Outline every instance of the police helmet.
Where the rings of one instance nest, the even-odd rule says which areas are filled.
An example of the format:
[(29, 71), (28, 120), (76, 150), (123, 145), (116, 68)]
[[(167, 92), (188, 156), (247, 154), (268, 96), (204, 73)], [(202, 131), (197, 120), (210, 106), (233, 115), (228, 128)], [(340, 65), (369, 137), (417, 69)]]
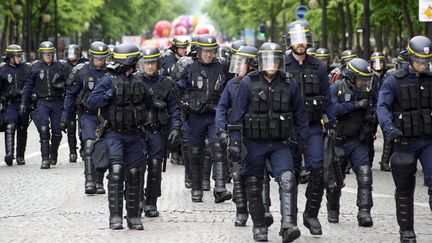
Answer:
[(41, 54), (54, 54), (56, 50), (53, 43), (49, 41), (44, 41), (39, 44), (38, 52)]
[(345, 65), (354, 58), (358, 57), (358, 55), (356, 51), (350, 50), (347, 50), (343, 51), (340, 55), (340, 61), (342, 65)]
[(316, 48), (312, 47), (311, 47), (307, 49), (306, 52), (308, 55), (315, 56), (316, 54)]
[(204, 34), (206, 35), (200, 35), (197, 39), (197, 45), (198, 49), (205, 50), (217, 50), (219, 47), (217, 43), (216, 38), (214, 35)]
[(243, 46), (247, 46), (246, 42), (243, 40), (236, 40), (231, 43), (230, 51), (232, 54), (236, 54), (239, 49)]
[(139, 49), (135, 45), (127, 43), (125, 44), (121, 44), (116, 46), (112, 52), (113, 56), (113, 62), (121, 64), (127, 66), (133, 67), (138, 61), (140, 57), (140, 53)]
[(109, 48), (106, 44), (100, 41), (96, 41), (90, 44), (88, 52), (91, 57), (98, 58), (104, 58), (108, 57), (110, 53)]
[(187, 48), (189, 45), (189, 41), (186, 37), (182, 36), (177, 36), (173, 38), (172, 44), (172, 48), (176, 49), (179, 48)]
[(250, 67), (254, 69), (257, 69), (257, 62), (256, 60), (258, 52), (258, 49), (252, 46), (241, 46), (234, 55), (231, 60), (229, 70), (230, 73), (238, 73), (239, 67), (242, 65), (246, 64)]
[(284, 51), (281, 46), (275, 43), (267, 42), (266, 41), (259, 49), (257, 57), (258, 65), (258, 71), (261, 72), (265, 71), (278, 70), (284, 72), (285, 72), (285, 55)]
[(23, 54), (23, 50), (22, 50), (21, 46), (20, 46), (16, 44), (12, 44), (8, 46), (7, 47), (5, 53), (5, 58), (9, 59), (10, 57), (15, 56), (21, 56)]
[(350, 81), (354, 81), (358, 79), (366, 81), (370, 81), (372, 74), (371, 68), (369, 62), (361, 58), (353, 58), (352, 60), (348, 62), (346, 68), (342, 71), (344, 76)]
[(414, 60), (418, 62), (424, 63), (431, 62), (432, 60), (432, 43), (430, 39), (424, 36), (416, 36), (411, 39), (410, 40), (407, 46), (408, 58), (409, 56), (410, 61)]
[(386, 69), (386, 64), (385, 59), (386, 61), (384, 53), (380, 52), (373, 52), (370, 58), (370, 63), (373, 70), (377, 71), (381, 71)]
[(314, 43), (312, 30), (311, 32), (308, 22), (304, 20), (297, 20), (290, 23), (287, 28), (286, 43), (286, 47), (290, 48), (295, 44), (305, 43), (310, 47), (312, 47), (313, 43)]

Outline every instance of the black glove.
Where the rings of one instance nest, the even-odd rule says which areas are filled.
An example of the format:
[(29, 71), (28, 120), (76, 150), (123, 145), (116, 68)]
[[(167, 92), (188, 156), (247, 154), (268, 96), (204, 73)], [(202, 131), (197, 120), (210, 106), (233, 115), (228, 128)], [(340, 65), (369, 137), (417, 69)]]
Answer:
[(180, 134), (180, 130), (178, 129), (172, 129), (169, 134), (168, 137), (168, 141), (170, 144), (174, 144), (175, 140), (176, 141)]
[(229, 159), (232, 161), (240, 161), (241, 159), (241, 146), (239, 142), (235, 142), (230, 145), (229, 145), (228, 149), (229, 155)]
[(366, 109), (369, 105), (369, 101), (367, 99), (363, 99), (359, 101), (356, 101), (354, 104), (354, 109)]
[(163, 101), (162, 100), (154, 99), (153, 103), (153, 107), (159, 110), (161, 110), (165, 109), (167, 104)]
[(228, 134), (224, 131), (223, 131), (218, 134), (219, 140), (220, 145), (224, 148), (226, 148), (228, 144)]
[(22, 116), (26, 113), (26, 108), (24, 103), (21, 103), (19, 106), (19, 115)]
[(61, 119), (60, 124), (61, 130), (65, 133), (67, 133), (67, 121), (65, 119)]
[(399, 129), (395, 128), (391, 130), (390, 130), (387, 135), (387, 139), (391, 140), (389, 141), (394, 141), (398, 139), (403, 136), (403, 134)]

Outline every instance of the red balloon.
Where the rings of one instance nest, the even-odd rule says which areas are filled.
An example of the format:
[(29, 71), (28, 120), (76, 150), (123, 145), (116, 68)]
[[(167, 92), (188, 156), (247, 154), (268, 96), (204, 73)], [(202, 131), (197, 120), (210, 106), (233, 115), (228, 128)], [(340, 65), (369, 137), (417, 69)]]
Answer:
[(181, 35), (186, 35), (187, 33), (187, 29), (183, 26), (177, 26), (174, 31), (174, 35), (176, 36)]
[(155, 37), (164, 38), (169, 37), (171, 29), (171, 23), (167, 21), (163, 20), (159, 21), (155, 25), (153, 34)]
[(207, 34), (211, 33), (210, 32), (209, 28), (208, 28), (204, 26), (200, 26), (202, 27), (198, 27), (195, 31), (195, 34), (200, 35)]

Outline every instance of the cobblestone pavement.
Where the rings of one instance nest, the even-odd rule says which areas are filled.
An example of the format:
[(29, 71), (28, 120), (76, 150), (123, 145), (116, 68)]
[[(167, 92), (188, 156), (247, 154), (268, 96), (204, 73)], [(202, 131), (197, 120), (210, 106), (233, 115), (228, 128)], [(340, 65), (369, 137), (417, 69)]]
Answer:
[[(49, 170), (40, 170), (40, 158), (38, 137), (35, 127), (31, 125), (29, 135), (26, 166), (7, 167), (3, 162), (0, 167), (0, 242), (151, 242), (252, 242), (252, 223), (249, 219), (247, 226), (242, 228), (234, 227), (235, 207), (231, 201), (216, 205), (210, 192), (205, 192), (204, 203), (191, 203), (189, 190), (183, 187), (183, 166), (169, 164), (167, 170), (163, 176), (162, 195), (159, 201), (160, 218), (143, 218), (145, 231), (131, 231), (127, 229), (119, 231), (110, 230), (108, 224), (108, 204), (106, 195), (86, 196), (84, 190), (83, 162), (69, 163), (67, 142), (64, 136), (60, 150), (58, 164)], [(395, 216), (394, 187), (390, 173), (378, 171), (378, 162), (382, 150), (380, 137), (376, 142), (377, 151), (374, 169), (374, 206), (372, 210), (374, 224), (372, 228), (361, 228), (357, 226), (356, 189), (356, 180), (353, 174), (348, 175), (341, 200), (341, 218), (339, 224), (328, 224), (324, 198), (319, 218), (323, 226), (323, 237), (313, 238), (302, 224), (301, 214), (304, 210), (305, 200), (305, 185), (299, 186), (299, 208), (298, 221), (302, 234), (298, 242), (398, 242), (399, 238), (398, 229)], [(427, 190), (423, 185), (422, 174), (419, 170), (415, 198), (415, 219), (418, 242), (432, 242), (432, 215), (428, 206)], [(271, 198), (273, 203), (271, 207), (275, 222), (269, 229), (269, 242), (280, 242), (279, 231), (279, 203), (276, 183), (272, 182)], [(1, 142), (2, 152), (5, 144)]]

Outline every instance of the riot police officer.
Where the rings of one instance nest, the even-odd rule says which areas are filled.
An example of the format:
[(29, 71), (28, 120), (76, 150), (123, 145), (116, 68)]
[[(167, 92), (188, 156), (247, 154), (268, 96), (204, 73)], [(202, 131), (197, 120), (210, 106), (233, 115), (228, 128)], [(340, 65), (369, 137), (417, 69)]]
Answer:
[[(286, 57), (286, 71), (292, 74), (299, 83), (300, 91), (304, 99), (309, 119), (309, 129), (306, 150), (304, 156), (304, 163), (301, 169), (300, 183), (307, 183), (307, 174), (304, 170), (310, 169), (310, 179), (306, 191), (306, 197), (307, 199), (305, 211), (303, 215), (303, 223), (310, 231), (314, 235), (322, 235), (321, 226), (317, 216), (318, 216), (320, 206), (324, 190), (323, 175), (323, 142), (322, 127), (320, 121), (327, 108), (329, 101), (329, 88), (328, 79), (325, 66), (316, 58), (306, 53), (307, 46), (311, 46), (313, 42), (312, 33), (307, 22), (299, 20), (291, 23), (288, 25), (287, 46), (293, 51)], [(301, 163), (302, 157), (297, 155), (295, 157), (297, 164)], [(298, 148), (301, 150), (305, 148)]]
[(184, 36), (177, 36), (173, 38), (172, 44), (169, 51), (163, 54), (161, 67), (163, 68), (164, 74), (165, 76), (169, 76), (171, 73), (176, 62), (182, 57), (186, 56), (187, 54), (187, 49), (189, 45), (189, 39), (188, 39)]
[[(69, 161), (73, 163), (77, 161), (77, 145), (76, 130), (77, 126), (76, 117), (76, 108), (74, 112), (69, 112), (70, 117), (68, 119), (68, 123), (66, 124), (67, 134), (69, 149), (70, 153), (69, 154)], [(66, 77), (68, 77), (74, 67), (80, 63), (84, 63), (85, 59), (81, 57), (81, 51), (79, 46), (75, 44), (72, 44), (67, 47), (65, 55), (66, 59)], [(70, 84), (66, 83), (66, 87)]]
[[(108, 195), (110, 215), (109, 220), (111, 230), (123, 229), (123, 194), (126, 198), (127, 224), (130, 229), (139, 230), (143, 230), (143, 226), (140, 218), (139, 206), (140, 190), (140, 168), (144, 161), (144, 139), (141, 133), (145, 122), (145, 118), (147, 111), (151, 106), (151, 96), (141, 80), (133, 76), (140, 54), (139, 50), (134, 44), (122, 44), (115, 47), (113, 53), (113, 63), (107, 66), (109, 73), (102, 77), (88, 98), (87, 107), (92, 110), (100, 108), (102, 116), (107, 122), (105, 128), (105, 137), (107, 144), (108, 155), (110, 163), (108, 185)], [(124, 182), (126, 182), (126, 189), (124, 192)]]
[(97, 114), (95, 110), (89, 109), (87, 105), (87, 99), (94, 88), (102, 77), (107, 73), (106, 66), (106, 59), (109, 54), (108, 46), (104, 43), (99, 41), (94, 41), (89, 48), (89, 55), (90, 59), (88, 63), (82, 63), (75, 66), (68, 78), (66, 93), (62, 115), (61, 123), (63, 128), (67, 130), (67, 134), (76, 132), (66, 125), (71, 123), (71, 119), (75, 120), (75, 116), (69, 114), (74, 113), (77, 106), (80, 123), (80, 136), (83, 142), (83, 153), (85, 181), (84, 186), (86, 194), (105, 194), (103, 183), (104, 170), (95, 170), (92, 154), (94, 142), (96, 138), (96, 129), (99, 122), (97, 118)]
[(223, 71), (223, 65), (219, 63), (215, 57), (218, 47), (215, 36), (210, 35), (200, 35), (197, 40), (197, 59), (187, 67), (185, 78), (181, 79), (177, 82), (181, 91), (185, 92), (188, 97), (188, 105), (189, 113), (187, 122), (189, 126), (188, 137), (191, 145), (190, 154), (192, 185), (191, 193), (193, 202), (202, 202), (203, 193), (202, 184), (202, 164), (201, 159), (205, 145), (205, 137), (207, 134), (213, 156), (216, 170), (215, 172), (216, 176), (215, 187), (213, 192), (216, 204), (231, 199), (232, 195), (225, 187), (225, 179), (224, 172), (226, 167), (226, 163), (223, 149), (220, 145), (215, 128), (215, 109), (225, 84), (225, 75)]
[[(368, 111), (371, 107), (370, 81), (372, 75), (369, 63), (365, 60), (358, 58), (353, 58), (347, 65), (343, 72), (343, 79), (338, 81), (330, 87), (332, 114), (337, 120), (337, 136), (345, 155), (345, 157), (351, 161), (353, 170), (356, 175), (358, 185), (357, 196), (358, 216), (357, 214), (358, 225), (362, 227), (369, 227), (373, 225), (373, 221), (370, 212), (373, 205), (372, 198), (372, 171), (369, 163), (367, 142), (363, 139), (370, 135), (364, 133), (365, 121)], [(328, 218), (330, 223), (337, 223), (339, 220), (339, 211), (340, 189), (328, 194)]]
[(349, 61), (356, 57), (358, 57), (358, 53), (356, 51), (350, 50), (344, 50), (340, 55), (340, 66), (332, 70), (329, 75), (329, 83), (332, 84), (333, 84), (338, 80), (342, 78), (342, 72), (343, 70), (346, 66)]
[(309, 47), (311, 48), (307, 48), (306, 53), (307, 54), (311, 56), (315, 56), (316, 54), (317, 49), (313, 47)]
[(335, 67), (330, 65), (330, 63), (331, 59), (329, 50), (325, 48), (319, 48), (316, 50), (315, 57), (322, 62), (327, 69), (327, 74), (331, 74), (330, 73)]
[[(253, 233), (255, 241), (267, 241), (267, 228), (264, 216), (264, 207), (262, 197), (263, 175), (267, 159), (270, 163), (273, 173), (279, 184), (280, 201), (282, 218), (280, 234), (284, 242), (290, 242), (300, 237), (300, 231), (297, 225), (297, 183), (293, 155), (293, 147), (290, 142), (296, 140), (300, 148), (304, 147), (306, 143), (308, 120), (303, 99), (295, 79), (289, 73), (285, 73), (285, 58), (283, 49), (276, 43), (264, 43), (260, 48), (258, 54), (258, 72), (249, 73), (240, 83), (233, 104), (231, 119), (233, 125), (243, 125), (244, 143), (248, 152), (244, 162), (242, 173), (246, 181), (246, 190), (250, 213), (253, 223)], [(230, 146), (230, 151), (240, 158), (241, 147), (240, 134), (237, 132), (232, 133), (233, 142)]]
[[(64, 83), (66, 78), (65, 73), (65, 67), (58, 61), (54, 60), (56, 50), (53, 44), (49, 41), (45, 41), (40, 44), (38, 51), (41, 59), (36, 61), (32, 64), (31, 76), (25, 82), (23, 93), (23, 100), (20, 105), (20, 109), (23, 114), (26, 110), (26, 107), (28, 107), (30, 95), (34, 92), (38, 98), (37, 107), (32, 116), (33, 120), (37, 126), (40, 137), (42, 162), (41, 169), (49, 169), (51, 165), (55, 165), (57, 162), (58, 150), (62, 137), (60, 123), (62, 108), (62, 97), (64, 93)], [(49, 129), (51, 125), (51, 136)]]
[(432, 43), (429, 38), (422, 36), (414, 36), (409, 42), (407, 47), (409, 64), (385, 77), (378, 99), (377, 112), (380, 125), (385, 135), (391, 141), (396, 141), (394, 148), (395, 152), (390, 160), (392, 174), (396, 189), (395, 194), (397, 223), (398, 221), (401, 242), (416, 242), (416, 235), (414, 229), (414, 195), (417, 160), (422, 163), (426, 184), (428, 185), (429, 203), (432, 211), (432, 149), (431, 108), (432, 74), (429, 69), (432, 58)]
[(29, 78), (31, 70), (31, 65), (23, 62), (22, 58), (23, 50), (19, 45), (13, 44), (6, 47), (5, 58), (5, 63), (0, 68), (0, 92), (1, 102), (4, 110), (1, 115), (4, 123), (0, 125), (5, 127), (5, 162), (8, 166), (12, 165), (14, 157), (15, 133), (16, 131), (16, 163), (19, 165), (24, 165), (25, 161), (24, 157), (27, 139), (27, 130), (29, 122), (28, 112), (20, 113), (19, 108), (22, 98), (22, 91), (26, 79)]
[[(147, 154), (147, 183), (145, 191), (145, 204), (144, 208), (145, 216), (150, 217), (158, 217), (159, 213), (157, 210), (157, 198), (161, 196), (161, 186), (163, 163), (166, 167), (166, 150), (167, 142), (172, 143), (180, 137), (181, 121), (180, 109), (172, 92), (172, 79), (158, 74), (158, 72), (161, 67), (161, 55), (159, 49), (153, 46), (144, 46), (141, 50), (142, 58), (138, 61), (139, 71), (136, 75), (139, 79), (143, 80), (144, 84), (153, 96), (157, 100), (167, 105), (162, 109), (152, 109), (148, 111), (145, 124), (146, 134)], [(167, 134), (170, 127), (171, 131)]]

